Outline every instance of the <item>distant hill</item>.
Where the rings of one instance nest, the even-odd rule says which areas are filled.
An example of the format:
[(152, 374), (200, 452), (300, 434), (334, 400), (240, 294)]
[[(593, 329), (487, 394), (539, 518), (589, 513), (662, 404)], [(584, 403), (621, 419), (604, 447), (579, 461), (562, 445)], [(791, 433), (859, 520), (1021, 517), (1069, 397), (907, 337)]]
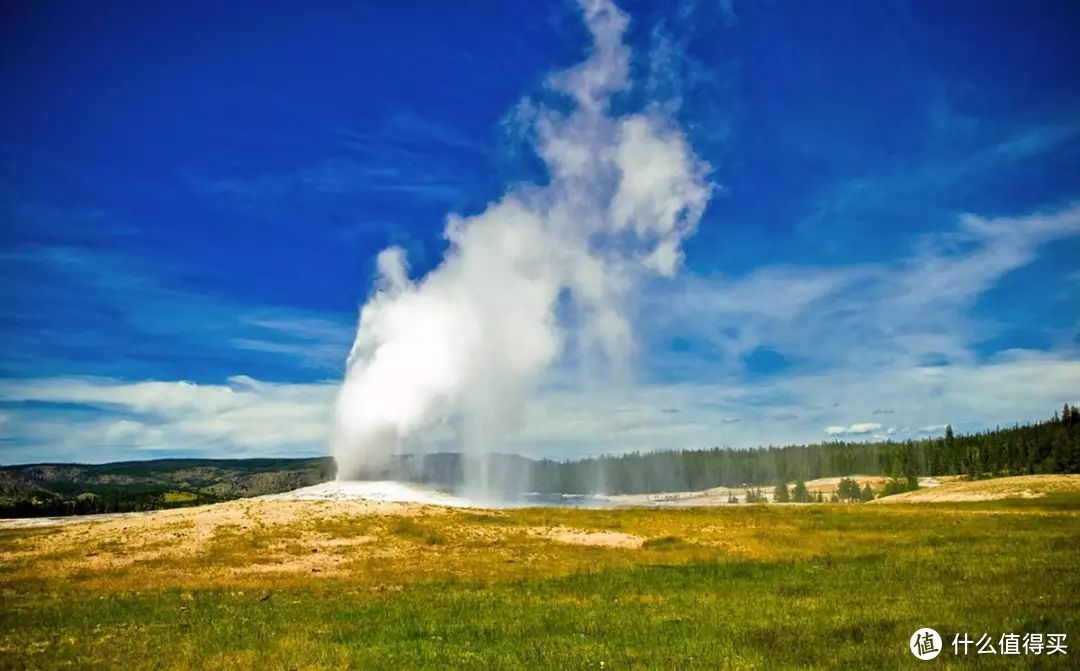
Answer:
[(335, 467), (331, 457), (297, 459), (249, 459), (227, 460), (197, 459), (170, 459), (122, 462), (94, 465), (47, 463), (0, 467), (0, 517), (25, 517), (138, 511), (201, 504), (286, 491), (326, 481), (334, 477)]

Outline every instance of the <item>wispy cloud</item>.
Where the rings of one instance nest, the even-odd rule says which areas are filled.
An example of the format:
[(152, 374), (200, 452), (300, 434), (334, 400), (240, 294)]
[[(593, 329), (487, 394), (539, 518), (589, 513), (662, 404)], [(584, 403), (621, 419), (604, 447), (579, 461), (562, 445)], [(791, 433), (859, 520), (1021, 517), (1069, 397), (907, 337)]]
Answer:
[(942, 148), (892, 172), (860, 174), (842, 181), (822, 197), (814, 212), (800, 224), (800, 230), (807, 236), (817, 235), (836, 224), (843, 226), (881, 216), (891, 210), (907, 210), (914, 202), (924, 207), (928, 202), (957, 191), (958, 186), (991, 179), (998, 179), (1012, 169), (1080, 141), (1080, 122), (1062, 121), (1000, 131), (993, 135), (986, 133), (968, 140), (956, 140), (953, 127), (938, 129), (937, 132), (950, 134), (929, 144)]
[(457, 204), (474, 184), (475, 168), (469, 163), (484, 153), (473, 137), (459, 130), (404, 109), (389, 116), (378, 126), (370, 130), (341, 129), (337, 132), (338, 142), (321, 158), (294, 166), (290, 169), (270, 171), (234, 170), (213, 176), (190, 174), (186, 176), (187, 183), (197, 192), (226, 204), (257, 209), (289, 203), (315, 202), (324, 204), (327, 198), (362, 199), (373, 194), (400, 194), (429, 199), (448, 204)]
[(947, 427), (947, 424), (938, 424), (934, 425), (929, 425), (918, 428), (915, 432), (918, 434), (922, 434), (926, 435), (944, 432)]
[(315, 198), (323, 196), (349, 196), (358, 197), (375, 192), (398, 193), (430, 197), (442, 200), (450, 200), (460, 195), (467, 184), (464, 174), (440, 170), (430, 165), (421, 170), (419, 165), (408, 166), (389, 164), (375, 165), (349, 158), (331, 158), (287, 172), (249, 174), (209, 179), (191, 175), (188, 180), (190, 185), (198, 191), (209, 196), (225, 198), (238, 205), (263, 205), (289, 199)]
[(477, 143), (476, 139), (460, 129), (434, 119), (420, 115), (411, 110), (402, 109), (386, 117), (381, 124), (371, 131), (344, 129), (340, 131), (344, 146), (361, 152), (370, 153), (383, 151), (388, 147), (397, 147), (422, 154), (434, 154), (444, 151), (448, 148), (475, 153), (483, 153), (487, 151), (486, 146)]
[(128, 370), (125, 375), (158, 374), (172, 369), (190, 375), (192, 364), (204, 365), (215, 357), (232, 372), (244, 353), (271, 354), (262, 360), (292, 374), (327, 376), (340, 372), (351, 342), (353, 315), (323, 313), (283, 306), (240, 304), (213, 294), (172, 287), (170, 268), (152, 268), (128, 255), (85, 248), (51, 245), (25, 245), (0, 254), (0, 271), (19, 279), (0, 286), (0, 300), (6, 309), (5, 320), (16, 327), (5, 330), (0, 339), (8, 350), (22, 353), (3, 362), (8, 374), (25, 375), (43, 367), (98, 373), (107, 371), (117, 351), (127, 366), (143, 361), (149, 365), (143, 370)]
[(841, 366), (858, 369), (886, 366), (913, 367), (929, 362), (964, 363), (978, 358), (973, 346), (991, 331), (970, 312), (978, 299), (1011, 272), (1032, 262), (1047, 242), (1080, 234), (1080, 204), (1024, 216), (986, 218), (973, 215), (961, 216), (958, 227), (947, 233), (923, 236), (908, 257), (888, 264), (867, 264), (826, 268), (762, 267), (741, 278), (691, 278), (673, 290), (665, 290), (646, 300), (645, 310), (657, 323), (660, 338), (691, 335), (717, 348), (728, 371), (738, 370), (744, 356), (765, 345), (810, 367)]

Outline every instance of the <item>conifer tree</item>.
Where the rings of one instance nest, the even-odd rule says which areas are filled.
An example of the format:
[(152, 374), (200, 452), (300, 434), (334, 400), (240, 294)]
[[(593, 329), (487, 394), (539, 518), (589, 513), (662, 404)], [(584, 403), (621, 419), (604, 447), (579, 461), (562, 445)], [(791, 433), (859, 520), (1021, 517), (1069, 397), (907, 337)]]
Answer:
[(792, 501), (799, 503), (806, 503), (811, 501), (810, 495), (807, 489), (804, 481), (801, 478), (796, 480), (792, 495)]

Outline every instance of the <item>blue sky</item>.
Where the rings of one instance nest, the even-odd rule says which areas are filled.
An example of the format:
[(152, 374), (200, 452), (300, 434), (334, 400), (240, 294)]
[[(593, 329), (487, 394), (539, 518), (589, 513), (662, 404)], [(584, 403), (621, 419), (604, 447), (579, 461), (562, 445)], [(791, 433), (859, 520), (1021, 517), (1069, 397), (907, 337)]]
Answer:
[[(7, 102), (0, 110), (0, 463), (189, 456), (325, 454), (326, 413), (354, 336), (357, 312), (371, 291), (377, 252), (392, 244), (406, 249), (414, 275), (422, 275), (442, 260), (447, 214), (475, 214), (517, 182), (545, 182), (544, 167), (515, 126), (523, 97), (544, 95), (545, 77), (582, 59), (590, 45), (576, 6), (568, 3), (103, 3), (18, 1), (0, 9), (0, 77)], [(699, 157), (710, 165), (714, 192), (676, 278), (650, 281), (632, 307), (637, 347), (626, 375), (593, 377), (559, 365), (539, 388), (506, 449), (534, 455), (575, 456), (592, 452), (931, 435), (948, 422), (967, 430), (1043, 417), (1064, 402), (1080, 402), (1080, 186), (1080, 7), (1071, 2), (627, 2), (632, 87), (613, 103), (618, 107), (662, 106), (673, 114)]]

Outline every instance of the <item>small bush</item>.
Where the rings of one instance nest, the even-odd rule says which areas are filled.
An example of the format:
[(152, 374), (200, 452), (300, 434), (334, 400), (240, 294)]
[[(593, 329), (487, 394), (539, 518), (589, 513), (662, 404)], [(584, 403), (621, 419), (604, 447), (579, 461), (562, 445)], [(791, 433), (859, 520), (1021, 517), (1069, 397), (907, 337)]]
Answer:
[(687, 544), (682, 538), (674, 536), (665, 536), (646, 540), (642, 545), (643, 549), (671, 549), (684, 546)]

